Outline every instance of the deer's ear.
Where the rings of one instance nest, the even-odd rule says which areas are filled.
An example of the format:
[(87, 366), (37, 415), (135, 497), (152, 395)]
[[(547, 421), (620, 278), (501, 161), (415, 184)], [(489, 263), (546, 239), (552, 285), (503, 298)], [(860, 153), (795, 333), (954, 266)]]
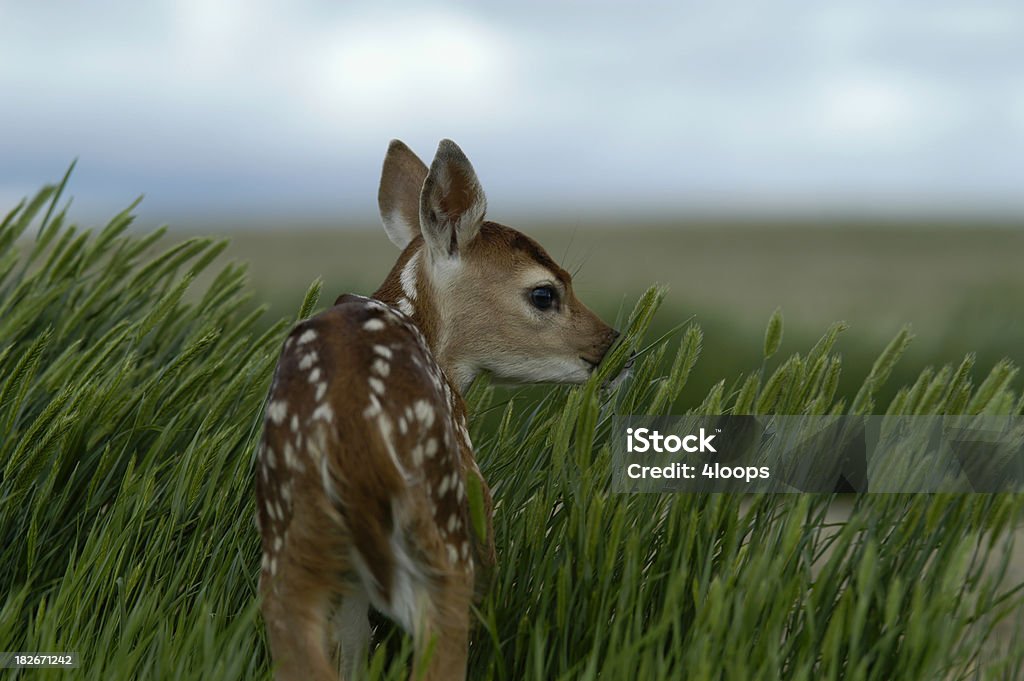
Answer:
[(419, 233), (420, 195), (428, 170), (425, 164), (402, 142), (396, 139), (391, 141), (384, 162), (378, 196), (378, 203), (381, 217), (385, 231), (390, 241), (403, 250)]
[(478, 235), (486, 210), (486, 199), (475, 172), (467, 157), (453, 141), (446, 139), (441, 141), (423, 186), (420, 201), (420, 223), (423, 236), (432, 257), (455, 257)]

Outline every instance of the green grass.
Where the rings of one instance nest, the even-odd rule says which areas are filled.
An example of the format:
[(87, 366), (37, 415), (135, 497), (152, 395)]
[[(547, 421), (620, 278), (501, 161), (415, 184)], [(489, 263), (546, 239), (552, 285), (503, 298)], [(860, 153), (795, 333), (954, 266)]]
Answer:
[[(654, 288), (639, 298), (624, 338), (603, 372), (612, 372), (633, 348), (645, 348), (633, 378), (611, 393), (601, 392), (598, 377), (587, 386), (508, 392), (479, 381), (470, 392), (473, 438), (493, 492), (499, 565), (490, 592), (477, 611), (470, 666), (473, 679), (918, 679), (1021, 678), (1024, 650), (1015, 637), (995, 633), (1022, 610), (1019, 586), (1006, 578), (1024, 501), (1012, 495), (858, 496), (838, 523), (833, 496), (619, 495), (610, 493), (609, 428), (614, 413), (669, 413), (687, 399), (701, 413), (942, 413), (964, 409), (980, 413), (1022, 413), (1009, 364), (978, 374), (972, 366), (925, 373), (890, 401), (882, 396), (909, 338), (901, 332), (865, 374), (842, 378), (855, 384), (847, 399), (836, 394), (842, 368), (837, 325), (806, 353), (764, 357), (790, 345), (779, 319), (744, 340), (757, 359), (746, 371), (724, 374), (696, 394), (688, 380), (701, 365), (702, 331), (695, 323), (663, 338), (649, 332), (662, 295)], [(277, 351), (289, 325), (317, 308), (318, 287), (294, 301), (295, 317), (270, 323), (250, 304), (244, 268), (232, 264), (195, 283), (225, 246), (216, 239), (195, 238), (159, 251), (160, 234), (133, 235), (127, 211), (96, 232), (77, 230), (58, 206), (60, 188), (49, 188), (9, 213), (0, 225), (0, 633), (0, 650), (79, 651), (79, 670), (9, 673), (16, 679), (269, 679), (270, 670), (256, 596), (259, 543), (253, 520), (253, 459), (263, 403)], [(373, 678), (404, 679), (408, 640), (384, 623), (370, 664)], [(33, 225), (36, 240), (14, 248)]]

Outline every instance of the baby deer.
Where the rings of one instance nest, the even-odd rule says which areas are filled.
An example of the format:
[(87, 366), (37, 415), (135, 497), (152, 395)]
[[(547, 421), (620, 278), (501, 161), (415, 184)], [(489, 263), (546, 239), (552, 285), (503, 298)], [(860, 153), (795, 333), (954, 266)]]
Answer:
[[(385, 232), (403, 253), (372, 298), (343, 294), (331, 309), (297, 325), (284, 343), (271, 388), (259, 454), (256, 493), (263, 554), (259, 588), (277, 680), (325, 680), (358, 676), (365, 665), (369, 638), (368, 609), (371, 605), (414, 636), (414, 678), (448, 681), (465, 678), (474, 580), (495, 563), (490, 494), (475, 461), (461, 394), (481, 371), (510, 382), (584, 383), (619, 335), (575, 297), (570, 276), (532, 239), (511, 228), (485, 220), (486, 200), (473, 168), (456, 143), (443, 140), (429, 169), (405, 144), (393, 140), (385, 158), (378, 199)], [(476, 491), (486, 511), (486, 527), (473, 527), (468, 498)], [(332, 660), (328, 629), (339, 647), (340, 660)]]

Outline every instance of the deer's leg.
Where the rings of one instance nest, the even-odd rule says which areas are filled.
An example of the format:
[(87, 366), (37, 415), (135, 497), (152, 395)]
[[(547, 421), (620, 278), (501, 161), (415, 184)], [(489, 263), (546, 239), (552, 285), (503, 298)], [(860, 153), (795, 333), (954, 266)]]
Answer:
[(345, 681), (356, 681), (365, 677), (366, 660), (369, 647), (370, 630), (368, 614), (369, 610), (369, 597), (364, 587), (360, 584), (353, 584), (350, 590), (343, 595), (340, 603), (335, 612), (331, 622), (335, 640), (338, 645), (340, 667)]
[(472, 573), (459, 573), (446, 576), (430, 589), (429, 596), (419, 614), (420, 623), (415, 634), (415, 652), (412, 678), (416, 680), (437, 681), (465, 678), (467, 665), (470, 609), (472, 597)]
[(298, 502), (284, 532), (264, 536), (264, 561), (261, 579), (262, 606), (277, 681), (336, 681), (338, 677), (337, 667), (331, 657), (329, 643), (329, 617), (334, 603), (344, 591), (346, 566), (342, 557), (348, 539), (344, 529), (314, 504)]
[(319, 681), (333, 681), (338, 677), (332, 666), (326, 646), (326, 632), (328, 600), (326, 592), (299, 591), (290, 587), (285, 571), (279, 571), (275, 578), (261, 580), (261, 589), (263, 597), (262, 610), (267, 624), (268, 640), (275, 667), (275, 678), (279, 681), (297, 681), (304, 679)]

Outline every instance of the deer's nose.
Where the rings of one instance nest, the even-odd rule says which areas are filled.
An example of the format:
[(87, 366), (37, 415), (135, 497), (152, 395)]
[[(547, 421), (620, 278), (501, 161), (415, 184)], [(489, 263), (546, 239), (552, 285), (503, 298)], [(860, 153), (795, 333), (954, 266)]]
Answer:
[(621, 336), (621, 332), (613, 328), (610, 327), (606, 335), (606, 341), (605, 346), (602, 352), (602, 356), (607, 354)]

